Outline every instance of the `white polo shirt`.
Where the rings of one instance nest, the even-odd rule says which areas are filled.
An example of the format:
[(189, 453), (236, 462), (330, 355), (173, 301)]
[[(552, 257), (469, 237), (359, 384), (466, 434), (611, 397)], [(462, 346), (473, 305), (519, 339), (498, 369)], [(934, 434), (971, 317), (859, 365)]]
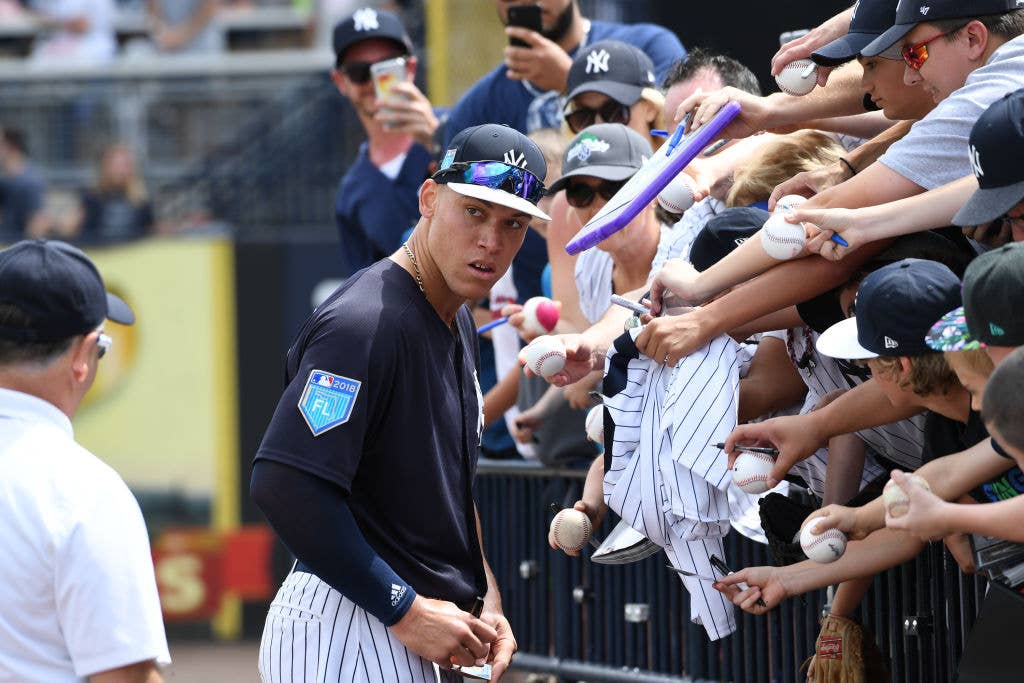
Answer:
[(28, 394), (0, 388), (0, 681), (45, 681), (55, 683), (83, 681), (89, 675), (153, 658), (162, 664), (170, 662), (145, 524), (136, 500), (118, 474), (74, 441), (70, 419), (52, 404)]

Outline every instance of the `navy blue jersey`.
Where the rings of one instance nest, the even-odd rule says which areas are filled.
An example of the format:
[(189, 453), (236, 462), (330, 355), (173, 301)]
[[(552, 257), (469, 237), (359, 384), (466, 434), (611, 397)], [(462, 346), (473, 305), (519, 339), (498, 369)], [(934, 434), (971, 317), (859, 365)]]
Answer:
[[(514, 80), (507, 77), (507, 68), (502, 62), (470, 88), (454, 106), (445, 125), (444, 139), (447, 144), (463, 128), (486, 123), (504, 123), (526, 134), (543, 127), (562, 127), (561, 93), (541, 91), (525, 81)], [(663, 27), (651, 24), (621, 24), (593, 20), (584, 44), (569, 54), (574, 58), (581, 47), (603, 40), (613, 39), (638, 47), (650, 57), (655, 67), (656, 81), (660, 83), (671, 65), (686, 56), (686, 52), (676, 35)]]
[(444, 324), (407, 271), (386, 258), (350, 278), (307, 320), (287, 356), (286, 387), (256, 456), (290, 465), (339, 485), (347, 494), (349, 505), (369, 545), (420, 595), (465, 604), (486, 591), (473, 511), (472, 488), (482, 426), (482, 402), (476, 376), (476, 336), (471, 315), (464, 305), (457, 314), (457, 336)]
[(419, 220), (418, 190), (429, 174), (433, 158), (425, 148), (418, 144), (412, 144), (398, 176), (393, 181), (384, 175), (368, 158), (367, 145), (362, 143), (357, 157), (340, 182), (335, 202), (335, 217), (340, 239), (343, 266), (342, 275), (348, 276), (392, 254), (401, 245), (401, 236)]

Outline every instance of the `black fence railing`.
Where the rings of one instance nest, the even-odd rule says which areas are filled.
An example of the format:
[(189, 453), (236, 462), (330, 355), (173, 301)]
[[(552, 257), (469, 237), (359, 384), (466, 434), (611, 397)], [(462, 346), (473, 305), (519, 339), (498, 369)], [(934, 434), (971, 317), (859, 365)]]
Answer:
[[(668, 676), (739, 683), (769, 681), (788, 682), (800, 680), (799, 666), (813, 652), (824, 590), (788, 600), (767, 616), (757, 618), (740, 612), (738, 632), (722, 641), (709, 642), (702, 627), (690, 623), (688, 597), (680, 581), (666, 569), (663, 553), (628, 566), (605, 566), (552, 551), (546, 542), (550, 501), (569, 504), (579, 497), (584, 471), (544, 469), (527, 463), (481, 462), (476, 497), (483, 526), (486, 552), (502, 591), (505, 612), (512, 623), (522, 655), (515, 664), (519, 669), (557, 674), (562, 680), (617, 681), (654, 680)], [(953, 681), (959, 657), (984, 592), (984, 580), (963, 575), (941, 544), (933, 544), (912, 561), (878, 576), (862, 605), (859, 618), (874, 634), (883, 652), (889, 657), (893, 683)], [(726, 540), (727, 562), (735, 568), (769, 563), (767, 550), (732, 531)], [(604, 534), (616, 520), (608, 520), (598, 534)]]

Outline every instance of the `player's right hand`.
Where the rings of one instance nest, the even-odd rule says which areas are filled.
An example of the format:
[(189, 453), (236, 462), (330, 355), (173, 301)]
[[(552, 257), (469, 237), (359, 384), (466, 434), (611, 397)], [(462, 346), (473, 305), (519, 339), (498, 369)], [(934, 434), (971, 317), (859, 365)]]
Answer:
[[(723, 577), (713, 584), (714, 588), (731, 600), (734, 604), (750, 614), (761, 615), (771, 610), (789, 595), (784, 583), (784, 575), (785, 567), (749, 567)], [(749, 588), (742, 590), (736, 585), (742, 582), (748, 584)], [(763, 605), (757, 604), (758, 599), (763, 601)]]
[(452, 602), (432, 599), (417, 595), (411, 607), (399, 621), (390, 627), (395, 636), (412, 652), (447, 669), (453, 664), (471, 666), (482, 662), (489, 654), (490, 646), (498, 637), (496, 629), (483, 621), (460, 609)]
[(775, 447), (779, 452), (767, 483), (770, 489), (775, 487), (796, 464), (809, 457), (827, 441), (820, 437), (804, 417), (799, 415), (773, 418), (757, 423), (750, 423), (737, 426), (725, 441), (724, 448), (729, 458), (728, 462), (730, 469), (741, 452), (735, 449), (738, 444), (749, 445), (765, 445)]
[(836, 528), (844, 532), (850, 540), (861, 540), (867, 537), (874, 529), (868, 527), (857, 513), (857, 508), (831, 504), (810, 513), (801, 525), (801, 530), (814, 520), (822, 520), (817, 522), (816, 531), (820, 533), (827, 529)]
[[(558, 334), (549, 336), (562, 342), (566, 353), (566, 362), (563, 370), (544, 378), (551, 384), (561, 387), (580, 381), (596, 369), (603, 368), (604, 359), (595, 351), (587, 339), (582, 334)], [(517, 358), (526, 376), (534, 376), (522, 351)]]

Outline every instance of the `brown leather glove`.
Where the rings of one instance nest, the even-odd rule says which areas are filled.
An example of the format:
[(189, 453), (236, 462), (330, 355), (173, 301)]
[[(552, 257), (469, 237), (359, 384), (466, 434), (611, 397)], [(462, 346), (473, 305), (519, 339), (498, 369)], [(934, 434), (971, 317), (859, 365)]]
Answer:
[(816, 683), (889, 683), (890, 678), (881, 653), (870, 634), (856, 622), (848, 618), (831, 615), (823, 619), (820, 633), (816, 642), (816, 651), (812, 674), (807, 680)]

